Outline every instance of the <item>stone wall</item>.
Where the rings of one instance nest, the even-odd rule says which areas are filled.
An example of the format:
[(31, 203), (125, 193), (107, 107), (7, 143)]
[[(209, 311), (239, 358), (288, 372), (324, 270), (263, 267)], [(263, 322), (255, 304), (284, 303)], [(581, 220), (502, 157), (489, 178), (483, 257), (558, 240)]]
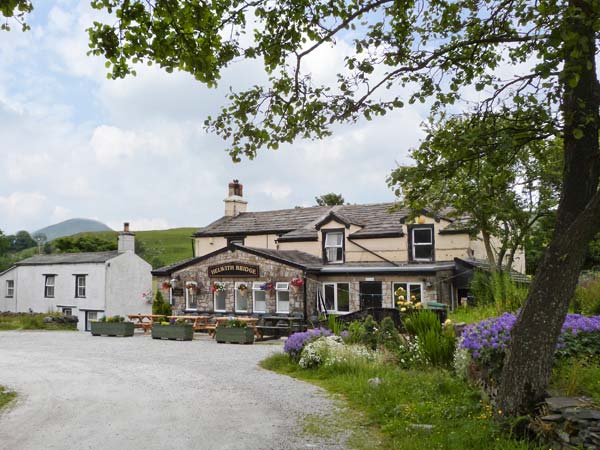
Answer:
[[(194, 265), (189, 266), (173, 273), (169, 276), (157, 277), (158, 287), (162, 292), (165, 299), (169, 299), (169, 289), (162, 289), (162, 283), (176, 278), (176, 288), (184, 288), (186, 282), (191, 281), (198, 283), (198, 287), (196, 295), (198, 307), (198, 311), (209, 312), (214, 312), (214, 296), (210, 289), (214, 282), (226, 283), (226, 314), (235, 314), (235, 283), (244, 283), (249, 287), (248, 300), (248, 313), (253, 313), (252, 288), (252, 282), (289, 282), (294, 278), (303, 276), (302, 270), (261, 257), (244, 252), (235, 250), (221, 253)], [(259, 266), (259, 278), (229, 277), (208, 277), (208, 266), (228, 262), (239, 262)], [(304, 313), (303, 296), (303, 288), (296, 291), (290, 287), (290, 313)], [(173, 311), (178, 315), (186, 310), (185, 288), (182, 295), (174, 295), (173, 300)], [(266, 307), (267, 313), (276, 313), (276, 292), (267, 292), (266, 299)]]

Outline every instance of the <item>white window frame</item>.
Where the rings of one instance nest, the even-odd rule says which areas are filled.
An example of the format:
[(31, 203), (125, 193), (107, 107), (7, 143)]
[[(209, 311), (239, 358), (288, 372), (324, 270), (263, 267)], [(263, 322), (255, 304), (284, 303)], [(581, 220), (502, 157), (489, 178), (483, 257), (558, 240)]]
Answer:
[[(253, 282), (252, 285), (252, 292), (253, 312), (256, 313), (266, 313), (267, 308), (267, 304), (266, 291), (262, 290), (261, 287), (264, 283), (262, 282)], [(256, 304), (256, 293), (259, 292), (263, 292), (264, 298), (264, 302), (265, 306), (263, 310), (257, 309)]]
[[(55, 297), (56, 275), (52, 275), (48, 274), (50, 275), (45, 275), (44, 292), (44, 298), (53, 298)], [(52, 290), (52, 295), (48, 295), (49, 289), (50, 287)], [(49, 281), (51, 280), (53, 281), (50, 285)]]
[[(334, 286), (334, 310), (327, 310), (328, 313), (333, 313), (342, 315), (347, 314), (351, 312), (351, 303), (350, 298), (351, 282), (324, 282), (322, 285), (323, 302), (326, 299), (325, 294), (326, 296), (325, 290), (326, 286)], [(348, 291), (349, 296), (348, 307), (348, 311), (339, 311), (338, 304), (338, 284), (344, 284), (348, 285)]]
[[(433, 236), (434, 230), (430, 227), (412, 227), (411, 230), (412, 252), (412, 256), (414, 261), (433, 261)], [(432, 255), (428, 258), (417, 258), (415, 248), (418, 246), (430, 246), (432, 249)], [(415, 231), (423, 231), (424, 229), (430, 233), (430, 242), (426, 243), (415, 243)]]
[(246, 309), (239, 309), (238, 306), (238, 297), (239, 291), (238, 287), (243, 284), (247, 287), (249, 286), (249, 283), (243, 282), (236, 282), (234, 288), (234, 309), (237, 314), (237, 312), (244, 313), (248, 313), (249, 311), (249, 292), (250, 288), (249, 287), (246, 291)]
[[(213, 292), (213, 310), (216, 312), (226, 312), (226, 310), (227, 288), (223, 291), (217, 291)], [(221, 292), (225, 295), (224, 300), (224, 309), (217, 309), (217, 305), (216, 303), (217, 299), (217, 295)]]
[[(289, 314), (290, 312), (290, 299), (289, 282), (278, 282), (275, 284), (276, 296), (276, 313)], [(287, 311), (280, 309), (280, 301), (279, 297), (281, 292), (288, 292), (287, 307)]]
[(425, 305), (424, 296), (423, 298), (424, 293), (423, 284), (422, 282), (406, 281), (393, 281), (391, 285), (392, 289), (392, 303), (395, 308), (398, 308), (395, 292), (397, 288), (396, 285), (402, 284), (406, 285), (406, 300), (410, 300), (410, 287), (418, 285), (420, 290), (420, 302)]
[[(76, 293), (75, 298), (85, 298), (86, 296), (87, 286), (86, 279), (86, 275), (75, 275), (75, 289)], [(82, 279), (83, 281), (83, 285), (79, 284)]]
[[(65, 307), (61, 309), (63, 315), (68, 317), (72, 317), (73, 313), (73, 308), (69, 308)], [(67, 311), (69, 312), (67, 315)]]
[(6, 280), (6, 297), (9, 298), (13, 298), (14, 296), (15, 285), (14, 280)]
[[(342, 264), (344, 261), (344, 245), (345, 233), (342, 231), (324, 231), (324, 246), (326, 262), (332, 264)], [(337, 249), (341, 249), (341, 259), (330, 260), (328, 253), (328, 249), (336, 249), (336, 259), (337, 257)], [(328, 237), (332, 235), (341, 235), (340, 244), (328, 245)]]
[[(185, 300), (186, 310), (191, 310), (193, 311), (198, 310), (198, 300), (196, 297), (196, 306), (195, 308), (190, 306), (189, 297), (191, 289), (184, 287), (185, 293)], [(197, 294), (195, 293), (196, 292), (192, 293), (192, 299)]]

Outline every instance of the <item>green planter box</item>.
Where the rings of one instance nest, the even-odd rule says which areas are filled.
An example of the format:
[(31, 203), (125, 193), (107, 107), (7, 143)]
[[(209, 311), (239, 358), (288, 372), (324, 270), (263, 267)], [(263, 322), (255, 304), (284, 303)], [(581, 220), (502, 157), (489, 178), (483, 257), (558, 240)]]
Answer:
[(102, 322), (91, 322), (91, 334), (94, 336), (99, 336), (103, 335), (110, 336), (117, 336), (128, 337), (133, 336), (134, 332), (134, 324), (131, 322), (122, 322), (118, 323)]
[(250, 344), (254, 344), (254, 330), (251, 328), (232, 328), (220, 326), (216, 328), (215, 334), (215, 338), (218, 343), (229, 343)]
[(152, 328), (152, 339), (163, 339), (176, 340), (189, 341), (193, 340), (193, 335), (194, 331), (192, 325), (164, 325), (154, 324)]

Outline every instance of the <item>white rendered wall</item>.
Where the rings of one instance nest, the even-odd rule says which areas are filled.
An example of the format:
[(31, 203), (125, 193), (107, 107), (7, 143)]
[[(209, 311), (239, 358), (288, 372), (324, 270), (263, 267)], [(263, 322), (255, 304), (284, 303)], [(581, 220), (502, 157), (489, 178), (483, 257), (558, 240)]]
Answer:
[(130, 314), (150, 314), (152, 310), (151, 304), (146, 303), (141, 294), (152, 291), (152, 284), (151, 265), (132, 252), (125, 252), (107, 262), (106, 303), (105, 315), (109, 316), (120, 315), (125, 317)]

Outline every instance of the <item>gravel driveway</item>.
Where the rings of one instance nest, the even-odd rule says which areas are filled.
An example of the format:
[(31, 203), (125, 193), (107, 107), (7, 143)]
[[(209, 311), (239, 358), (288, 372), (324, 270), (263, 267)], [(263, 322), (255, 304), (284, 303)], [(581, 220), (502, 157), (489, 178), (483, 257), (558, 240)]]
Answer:
[(191, 342), (158, 341), (137, 333), (133, 338), (92, 337), (88, 332), (0, 332), (0, 383), (19, 393), (17, 403), (0, 415), (0, 450), (45, 450), (96, 449), (100, 450), (245, 449), (341, 449), (341, 444), (299, 434), (304, 414), (330, 413), (335, 407), (321, 390), (309, 384), (258, 368), (258, 362), (282, 346), (262, 344), (247, 346), (219, 344), (203, 336)]

